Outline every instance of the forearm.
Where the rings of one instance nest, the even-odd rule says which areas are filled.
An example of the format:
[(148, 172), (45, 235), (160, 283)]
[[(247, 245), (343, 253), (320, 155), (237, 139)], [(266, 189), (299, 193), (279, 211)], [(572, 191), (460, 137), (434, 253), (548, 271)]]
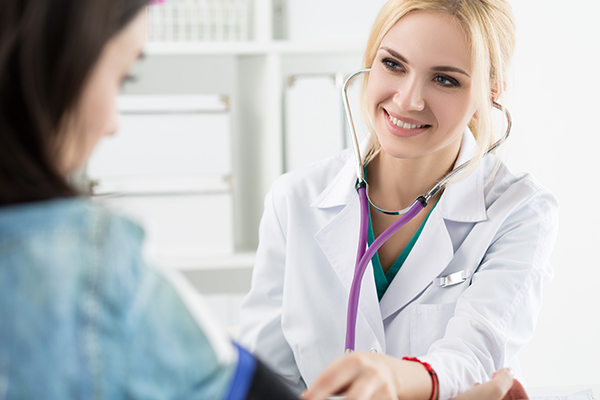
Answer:
[(437, 398), (437, 388), (435, 392), (432, 376), (424, 365), (418, 362), (403, 360), (387, 355), (357, 352), (339, 358), (327, 367), (319, 376), (315, 382), (304, 394), (304, 398), (312, 400), (324, 399), (333, 394), (344, 393), (350, 398), (386, 398), (402, 400), (406, 399), (415, 400), (428, 400)]
[[(415, 358), (404, 357), (401, 361), (403, 363), (413, 363), (411, 364), (406, 364), (407, 372), (404, 377), (407, 381), (403, 385), (407, 391), (405, 396), (399, 398), (414, 399), (420, 399), (422, 398), (430, 400), (438, 400), (439, 382), (435, 370), (427, 363)], [(427, 397), (422, 397), (424, 393)], [(409, 389), (412, 393), (408, 393)]]

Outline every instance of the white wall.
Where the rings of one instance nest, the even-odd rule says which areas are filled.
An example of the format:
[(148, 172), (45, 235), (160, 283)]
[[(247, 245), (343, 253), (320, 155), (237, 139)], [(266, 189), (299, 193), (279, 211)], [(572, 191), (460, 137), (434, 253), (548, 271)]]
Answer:
[(535, 337), (522, 353), (521, 360), (527, 382), (530, 386), (555, 386), (600, 383), (600, 261), (598, 255), (600, 244), (600, 215), (597, 205), (599, 194), (598, 181), (600, 154), (600, 99), (600, 0), (512, 0), (518, 27), (517, 35), (518, 45), (514, 62), (514, 81), (512, 94), (509, 98), (514, 119), (514, 135), (505, 157), (513, 170), (529, 171), (558, 197), (560, 204), (560, 225), (558, 238), (552, 258), (555, 274), (554, 280), (548, 285)]

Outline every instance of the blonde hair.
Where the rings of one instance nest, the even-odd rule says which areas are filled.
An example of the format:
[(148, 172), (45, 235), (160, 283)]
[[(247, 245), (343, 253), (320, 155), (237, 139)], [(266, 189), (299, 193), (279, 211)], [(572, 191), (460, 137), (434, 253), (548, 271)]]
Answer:
[[(506, 83), (505, 77), (509, 68), (515, 45), (515, 25), (512, 9), (507, 0), (390, 0), (383, 6), (376, 19), (372, 28), (363, 58), (363, 68), (372, 68), (378, 50), (385, 35), (399, 20), (408, 14), (415, 11), (442, 12), (452, 16), (465, 33), (469, 46), (472, 70), (473, 87), (477, 109), (478, 118), (472, 118), (468, 125), (477, 140), (477, 150), (473, 157), (475, 162), (460, 175), (465, 176), (474, 170), (495, 138), (492, 117), (492, 98), (497, 99), (505, 89)], [(373, 147), (365, 159), (367, 163), (377, 155), (381, 148), (374, 130), (369, 108), (367, 92), (368, 78), (365, 74), (361, 96), (361, 106), (364, 119), (373, 139)]]

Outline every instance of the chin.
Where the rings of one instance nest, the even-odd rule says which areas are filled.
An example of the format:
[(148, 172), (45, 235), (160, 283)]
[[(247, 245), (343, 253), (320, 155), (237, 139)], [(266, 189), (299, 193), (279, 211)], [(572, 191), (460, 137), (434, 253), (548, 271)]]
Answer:
[(382, 152), (387, 156), (397, 159), (410, 159), (419, 157), (429, 153), (423, 146), (420, 140), (413, 138), (408, 139), (393, 137), (387, 137), (381, 138), (378, 134), (378, 141)]

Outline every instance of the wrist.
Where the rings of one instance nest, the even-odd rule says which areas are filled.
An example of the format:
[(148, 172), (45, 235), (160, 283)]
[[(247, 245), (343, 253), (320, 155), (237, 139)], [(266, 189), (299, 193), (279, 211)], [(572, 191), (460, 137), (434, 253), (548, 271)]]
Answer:
[(403, 357), (402, 360), (417, 363), (421, 365), (426, 371), (430, 378), (429, 382), (430, 386), (430, 395), (427, 400), (437, 400), (439, 393), (439, 383), (436, 372), (431, 366), (431, 365), (427, 363), (422, 361), (415, 357)]

